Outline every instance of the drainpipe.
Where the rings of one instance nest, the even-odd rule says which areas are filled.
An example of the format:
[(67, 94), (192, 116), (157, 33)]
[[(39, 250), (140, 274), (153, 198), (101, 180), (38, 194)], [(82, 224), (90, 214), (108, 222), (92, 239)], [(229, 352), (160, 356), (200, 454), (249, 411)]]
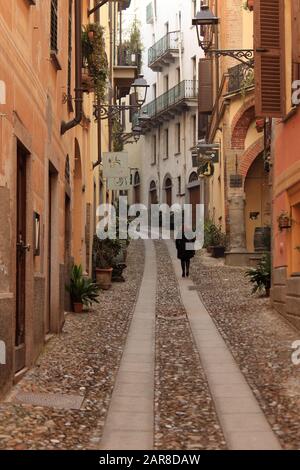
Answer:
[(81, 123), (83, 115), (83, 101), (82, 78), (82, 45), (81, 41), (82, 23), (82, 0), (75, 0), (75, 101), (75, 115), (74, 119), (68, 122), (62, 122), (61, 127), (61, 135), (63, 135), (68, 131), (76, 126)]

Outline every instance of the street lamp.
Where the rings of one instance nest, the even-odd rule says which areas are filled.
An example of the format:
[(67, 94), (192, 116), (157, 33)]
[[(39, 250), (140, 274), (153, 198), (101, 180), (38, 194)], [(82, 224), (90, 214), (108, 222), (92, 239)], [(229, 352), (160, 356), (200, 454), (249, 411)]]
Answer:
[(143, 75), (139, 75), (137, 79), (134, 82), (132, 86), (133, 89), (135, 94), (135, 102), (137, 106), (141, 108), (145, 103), (146, 102), (147, 94), (149, 86), (145, 80)]
[(207, 55), (213, 55), (217, 57), (225, 56), (234, 58), (251, 70), (254, 66), (254, 53), (253, 49), (222, 50), (220, 49), (212, 49), (215, 34), (217, 33), (216, 27), (219, 23), (219, 18), (214, 15), (207, 5), (203, 5), (191, 23), (196, 27), (199, 46)]
[(149, 86), (143, 76), (144, 75), (139, 75), (137, 79), (133, 82), (132, 87), (134, 91), (135, 97), (135, 104), (131, 105), (124, 104), (120, 105), (114, 104), (113, 105), (107, 104), (100, 104), (96, 103), (94, 106), (94, 115), (97, 120), (99, 119), (103, 120), (107, 119), (111, 119), (115, 116), (126, 110), (130, 110), (138, 113), (145, 102), (147, 97), (147, 93)]
[(214, 35), (216, 31), (216, 27), (219, 22), (219, 18), (215, 16), (207, 5), (201, 7), (201, 10), (197, 14), (195, 18), (193, 18), (192, 23), (196, 27), (198, 40), (199, 45), (206, 54), (211, 48), (213, 44)]

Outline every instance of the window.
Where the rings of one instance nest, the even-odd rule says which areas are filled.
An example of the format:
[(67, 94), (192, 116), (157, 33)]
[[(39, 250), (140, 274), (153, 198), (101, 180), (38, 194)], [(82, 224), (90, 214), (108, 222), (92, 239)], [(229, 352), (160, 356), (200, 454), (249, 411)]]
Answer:
[(195, 115), (193, 116), (192, 117), (192, 145), (194, 148), (197, 144), (197, 122), (196, 115)]
[(257, 56), (257, 60), (255, 60), (256, 102), (256, 115), (263, 117), (281, 117), (285, 115), (286, 111), (285, 63), (285, 11), (280, 0), (272, 0), (272, 8), (270, 8), (270, 0), (259, 0), (254, 10), (254, 49), (262, 51)]
[(157, 85), (155, 84), (153, 84), (153, 98), (156, 99), (157, 97)]
[(177, 154), (180, 154), (181, 152), (181, 125), (182, 124), (178, 123), (176, 125), (176, 131), (177, 147)]
[(178, 195), (181, 195), (182, 191), (181, 190), (182, 183), (181, 176), (178, 176), (177, 181), (178, 179)]
[(300, 0), (293, 0), (292, 3), (292, 51), (293, 73), (292, 80), (300, 80), (300, 42), (299, 44), (300, 38)]
[(58, 0), (51, 0), (51, 51), (57, 53), (58, 51)]
[(181, 81), (181, 72), (180, 67), (177, 67), (176, 71), (177, 69), (177, 83), (179, 84)]
[(165, 129), (164, 134), (164, 157), (166, 160), (169, 156), (169, 130), (167, 129)]
[(164, 90), (165, 92), (169, 91), (169, 77), (167, 74), (164, 78)]
[(73, 0), (69, 0), (69, 9), (68, 30), (68, 83), (67, 88), (68, 102), (69, 110), (73, 112), (72, 97), (71, 85), (72, 81), (72, 14)]
[(155, 134), (152, 138), (152, 165), (154, 165), (156, 164), (157, 154), (157, 138)]
[(197, 0), (192, 0), (192, 17), (194, 18), (196, 16), (197, 12)]

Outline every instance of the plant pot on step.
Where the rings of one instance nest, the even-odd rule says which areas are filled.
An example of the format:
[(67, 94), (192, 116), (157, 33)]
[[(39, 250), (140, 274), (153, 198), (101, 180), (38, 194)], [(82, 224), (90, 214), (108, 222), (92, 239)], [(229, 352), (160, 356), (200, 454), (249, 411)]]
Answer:
[(96, 280), (99, 287), (103, 290), (108, 290), (111, 288), (112, 282), (112, 276), (113, 268), (96, 268)]
[(73, 305), (73, 309), (74, 313), (82, 313), (83, 311), (83, 303), (74, 302)]
[(215, 258), (223, 258), (225, 255), (225, 247), (223, 246), (213, 246), (212, 249), (212, 256)]

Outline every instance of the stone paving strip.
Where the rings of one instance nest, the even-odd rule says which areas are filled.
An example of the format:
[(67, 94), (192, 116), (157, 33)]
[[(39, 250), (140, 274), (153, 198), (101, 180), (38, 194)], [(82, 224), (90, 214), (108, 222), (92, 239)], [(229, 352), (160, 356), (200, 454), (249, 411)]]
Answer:
[(173, 241), (166, 242), (172, 259), (179, 286), (183, 304), (187, 312), (191, 327), (200, 355), (202, 363), (216, 408), (217, 413), (229, 450), (281, 450), (279, 442), (272, 430), (249, 386), (246, 382), (237, 364), (196, 292), (193, 283), (190, 279), (182, 279), (180, 264), (176, 258), (176, 249)]
[(157, 255), (158, 275), (156, 303), (156, 350), (155, 399), (155, 448), (159, 450), (217, 450), (226, 449), (226, 443), (218, 419), (208, 385), (192, 335), (185, 309), (181, 301), (180, 293), (171, 260), (165, 242), (155, 242)]
[(155, 304), (156, 282), (156, 260), (154, 247), (151, 240), (146, 243), (145, 269), (137, 303), (135, 309), (114, 390), (104, 430), (101, 449), (114, 450), (153, 450), (154, 408), (154, 371), (155, 349)]
[[(130, 244), (125, 284), (114, 284), (111, 290), (100, 294), (101, 303), (89, 312), (78, 315), (71, 314), (67, 316), (63, 333), (59, 336), (55, 336), (47, 345), (37, 364), (23, 379), (14, 390), (10, 402), (0, 403), (0, 449), (34, 450), (41, 449), (57, 450), (98, 448), (114, 385), (129, 327), (138, 294), (143, 273), (144, 259), (144, 245), (141, 241)], [(28, 396), (30, 403), (39, 403), (39, 406), (28, 404)], [(84, 398), (81, 408), (77, 409)], [(27, 402), (21, 404), (22, 399)]]
[(251, 287), (244, 275), (245, 269), (227, 267), (221, 262), (198, 253), (192, 265), (192, 278), (206, 307), (232, 353), (274, 431), (278, 437), (283, 448), (289, 450), (299, 450), (300, 436), (299, 418), (300, 414), (300, 368), (292, 363), (291, 359), (293, 342), (300, 339), (299, 332), (291, 326), (275, 311), (271, 308), (269, 299), (263, 297), (251, 295)]

